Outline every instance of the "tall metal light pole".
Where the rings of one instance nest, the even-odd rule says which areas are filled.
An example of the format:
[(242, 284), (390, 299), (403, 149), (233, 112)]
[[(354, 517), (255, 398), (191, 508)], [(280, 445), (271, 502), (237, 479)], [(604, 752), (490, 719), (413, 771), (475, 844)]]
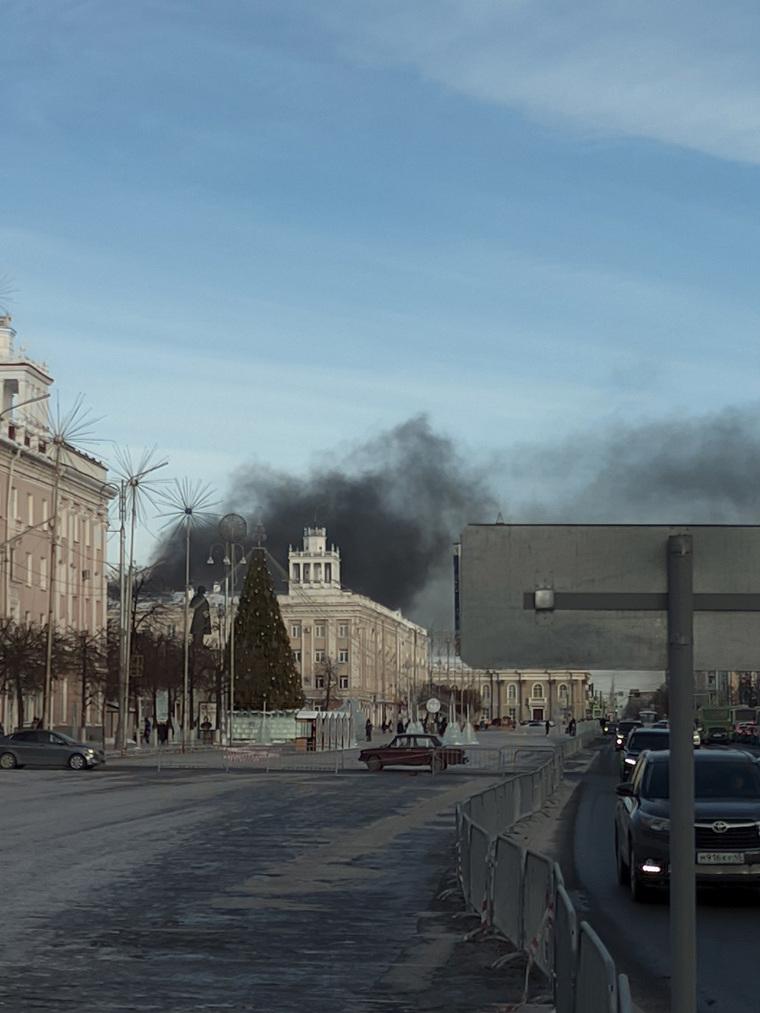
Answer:
[[(46, 655), (42, 712), (42, 722), (44, 727), (50, 727), (52, 715), (52, 662), (56, 605), (55, 595), (56, 587), (58, 552), (58, 505), (63, 452), (73, 449), (73, 442), (83, 440), (87, 434), (91, 423), (98, 420), (92, 419), (88, 412), (82, 410), (83, 396), (79, 395), (71, 409), (63, 416), (59, 415), (54, 426), (51, 426), (51, 442), (55, 465), (51, 526), (51, 538)], [(46, 395), (39, 395), (13, 407), (46, 399)]]
[[(243, 552), (242, 542), (247, 534), (247, 524), (244, 518), (237, 514), (231, 513), (224, 516), (219, 523), (218, 528), (219, 533), (225, 544), (226, 550), (226, 558), (229, 562), (231, 612), (229, 626), (229, 699), (228, 718), (229, 722), (228, 743), (232, 745), (234, 733), (235, 681), (235, 605), (236, 573), (237, 561), (236, 556), (238, 547)], [(245, 563), (244, 554), (239, 562)]]
[(208, 508), (212, 505), (210, 488), (200, 483), (192, 483), (187, 480), (175, 480), (174, 487), (161, 496), (169, 509), (160, 516), (169, 518), (166, 525), (173, 524), (175, 532), (184, 531), (185, 548), (184, 619), (183, 708), (182, 717), (182, 750), (186, 749), (188, 738), (188, 727), (192, 722), (192, 717), (189, 713), (189, 665), (190, 643), (189, 599), (190, 583), (190, 538), (192, 526), (209, 523), (211, 516)]
[[(134, 578), (134, 547), (136, 524), (142, 493), (149, 493), (148, 476), (167, 465), (167, 460), (151, 464), (152, 451), (146, 451), (135, 468), (128, 454), (120, 460), (120, 469), (123, 474), (119, 491), (119, 591), (120, 601), (119, 624), (118, 717), (115, 740), (116, 749), (125, 750), (128, 739), (129, 692), (132, 624), (131, 619)], [(130, 512), (130, 539), (128, 568), (126, 564), (126, 524), (128, 504)]]

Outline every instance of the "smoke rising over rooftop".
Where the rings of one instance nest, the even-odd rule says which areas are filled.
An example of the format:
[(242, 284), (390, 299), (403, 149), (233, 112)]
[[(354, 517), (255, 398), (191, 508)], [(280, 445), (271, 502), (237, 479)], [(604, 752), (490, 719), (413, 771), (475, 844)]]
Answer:
[[(243, 465), (233, 478), (222, 512), (235, 511), (248, 519), (250, 537), (259, 520), (267, 531), (266, 549), (286, 568), (288, 546), (300, 547), (304, 527), (326, 526), (328, 541), (341, 551), (343, 584), (429, 627), (452, 628), (452, 546), (467, 523), (493, 523), (500, 514), (507, 523), (754, 523), (759, 521), (760, 475), (760, 407), (753, 405), (698, 417), (678, 417), (632, 425), (616, 423), (590, 433), (569, 434), (554, 445), (517, 445), (490, 459), (475, 460), (449, 436), (434, 433), (426, 417), (413, 418), (338, 457), (327, 457), (303, 477), (255, 464)], [(208, 584), (214, 577), (206, 563), (210, 543), (220, 540), (215, 529), (193, 536), (192, 581)], [(174, 557), (165, 575), (179, 588), (185, 579), (182, 541), (165, 546), (157, 555)]]

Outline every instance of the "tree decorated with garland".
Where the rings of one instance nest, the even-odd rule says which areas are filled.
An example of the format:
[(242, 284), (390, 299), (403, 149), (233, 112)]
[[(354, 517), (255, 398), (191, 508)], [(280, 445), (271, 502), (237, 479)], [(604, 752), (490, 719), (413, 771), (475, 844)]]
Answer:
[(252, 552), (235, 619), (234, 667), (235, 671), (235, 708), (244, 710), (277, 709), (289, 710), (302, 707), (304, 700), (300, 679), (267, 564), (265, 549), (256, 548)]

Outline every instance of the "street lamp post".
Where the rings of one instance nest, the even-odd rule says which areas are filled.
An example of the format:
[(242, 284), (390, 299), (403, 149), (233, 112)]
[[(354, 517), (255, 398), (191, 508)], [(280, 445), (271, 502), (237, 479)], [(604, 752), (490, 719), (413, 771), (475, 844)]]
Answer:
[[(237, 564), (245, 565), (244, 549), (242, 544), (247, 532), (247, 524), (244, 518), (237, 514), (232, 513), (224, 516), (219, 523), (218, 531), (225, 544), (226, 553), (225, 562), (229, 567), (231, 612), (229, 624), (229, 700), (228, 717), (229, 723), (228, 742), (232, 746), (234, 733), (235, 677), (235, 596), (237, 572)], [(240, 552), (240, 560), (236, 559), (238, 548)]]
[[(119, 592), (120, 608), (119, 617), (118, 716), (115, 740), (116, 748), (125, 751), (129, 735), (129, 710), (130, 672), (132, 637), (132, 613), (134, 586), (134, 550), (136, 525), (140, 496), (148, 476), (167, 465), (168, 461), (164, 460), (150, 465), (150, 454), (141, 461), (142, 466), (121, 481), (119, 492)], [(126, 523), (128, 498), (130, 511), (129, 563), (126, 567)]]

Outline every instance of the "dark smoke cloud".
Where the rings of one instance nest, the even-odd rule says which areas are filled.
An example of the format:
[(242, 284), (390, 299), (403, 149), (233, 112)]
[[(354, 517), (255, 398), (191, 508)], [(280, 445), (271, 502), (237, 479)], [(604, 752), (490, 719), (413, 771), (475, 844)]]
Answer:
[[(286, 569), (288, 545), (299, 548), (304, 527), (326, 526), (328, 538), (341, 552), (343, 585), (437, 630), (451, 628), (453, 620), (451, 548), (467, 523), (494, 523), (499, 513), (507, 523), (757, 523), (760, 510), (760, 407), (752, 405), (697, 417), (677, 417), (634, 425), (604, 423), (591, 432), (571, 434), (552, 444), (517, 445), (480, 465), (449, 437), (434, 433), (425, 417), (414, 418), (339, 457), (326, 458), (307, 475), (292, 475), (253, 463), (242, 467), (233, 478), (232, 489), (222, 512), (238, 512), (248, 520), (249, 534), (260, 521), (267, 531), (266, 549)], [(220, 539), (215, 528), (192, 535), (192, 582), (209, 584), (220, 576), (220, 567), (206, 567), (209, 544)], [(172, 560), (163, 570), (166, 581), (178, 589), (184, 582), (184, 542), (181, 538), (157, 553)]]
[[(233, 478), (233, 487), (224, 509), (247, 518), (249, 535), (260, 521), (267, 533), (266, 547), (283, 569), (287, 569), (287, 547), (301, 548), (304, 527), (326, 527), (329, 543), (340, 549), (342, 584), (427, 626), (453, 628), (452, 545), (469, 521), (495, 521), (498, 511), (483, 472), (466, 460), (450, 438), (433, 433), (426, 418), (418, 416), (348, 452), (340, 458), (326, 458), (306, 476), (295, 476), (256, 464), (244, 465)], [(193, 581), (210, 583), (219, 576), (219, 570), (205, 565), (208, 547), (216, 537), (214, 530), (204, 530), (192, 536)], [(181, 587), (184, 580), (184, 543), (180, 537), (156, 554), (171, 561), (163, 570), (163, 578)]]
[[(448, 581), (448, 598), (451, 603), (452, 544), (467, 519), (495, 520), (497, 510), (483, 474), (465, 460), (450, 438), (434, 434), (426, 418), (419, 416), (348, 452), (341, 460), (328, 460), (302, 478), (252, 466), (243, 469), (237, 474), (231, 508), (248, 517), (261, 517), (267, 532), (267, 548), (286, 566), (288, 544), (300, 549), (304, 527), (326, 526), (329, 542), (340, 550), (343, 585), (391, 608), (399, 608), (408, 616), (429, 622), (435, 617), (418, 614), (439, 607), (437, 603), (423, 601), (425, 591), (443, 571)], [(447, 605), (446, 626), (452, 626), (452, 604)]]
[(676, 416), (635, 426), (617, 424), (592, 432), (573, 434), (554, 446), (516, 448), (509, 455), (508, 469), (512, 494), (508, 520), (516, 522), (696, 524), (700, 523), (751, 524), (760, 522), (760, 406), (752, 405), (694, 417)]

